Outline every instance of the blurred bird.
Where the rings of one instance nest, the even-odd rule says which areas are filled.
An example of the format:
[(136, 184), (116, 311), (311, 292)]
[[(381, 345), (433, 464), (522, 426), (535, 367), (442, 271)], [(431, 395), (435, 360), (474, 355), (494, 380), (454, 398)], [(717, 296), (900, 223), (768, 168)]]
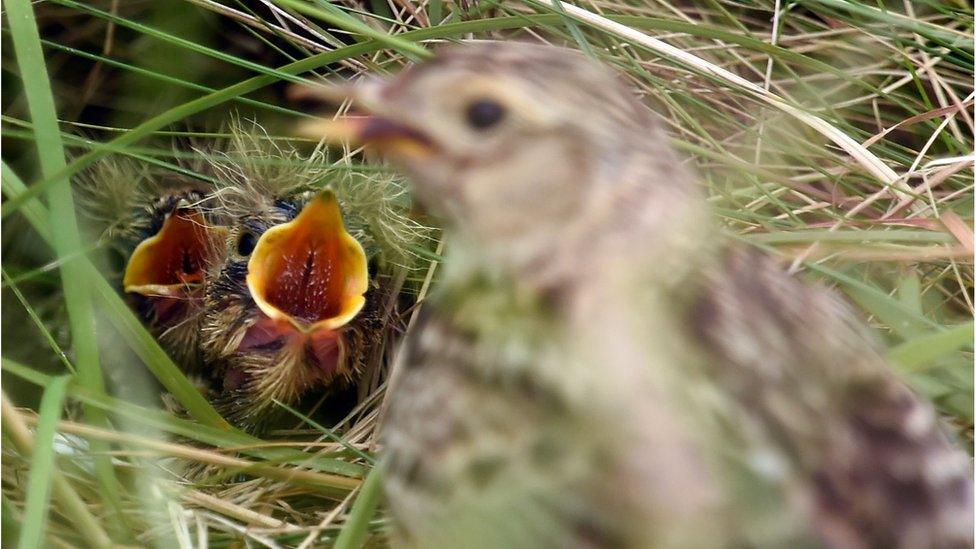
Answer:
[(412, 179), (417, 196), (449, 224), (451, 253), (439, 293), (406, 344), (384, 434), (388, 465), (386, 491), (401, 543), (411, 546), (636, 547), (824, 546), (829, 547), (971, 547), (973, 520), (970, 460), (941, 433), (935, 412), (897, 379), (867, 329), (837, 294), (789, 277), (772, 259), (724, 240), (706, 208), (695, 177), (670, 149), (655, 117), (610, 73), (568, 50), (509, 42), (445, 47), (431, 60), (392, 77), (321, 92), (351, 98), (366, 115), (306, 125), (302, 133), (367, 143), (402, 167)]

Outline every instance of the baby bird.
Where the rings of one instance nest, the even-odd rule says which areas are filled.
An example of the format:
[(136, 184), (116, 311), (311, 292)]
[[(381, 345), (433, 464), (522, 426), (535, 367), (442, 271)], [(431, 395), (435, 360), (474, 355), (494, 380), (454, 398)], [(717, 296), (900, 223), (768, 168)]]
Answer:
[(696, 179), (669, 147), (656, 119), (611, 73), (569, 50), (515, 43), (482, 43), (444, 47), (435, 58), (390, 78), (341, 88), (367, 115), (307, 125), (303, 133), (370, 144), (407, 172), (421, 201), (446, 221), (450, 244), (442, 286), (404, 347), (399, 381), (393, 388), (384, 438), (388, 466), (386, 493), (402, 545), (421, 547), (657, 547), (820, 546), (840, 548), (972, 547), (973, 513), (969, 459), (941, 433), (934, 410), (897, 379), (867, 329), (837, 294), (789, 277), (771, 258), (723, 240), (700, 195)]
[(83, 178), (78, 190), (82, 207), (102, 232), (101, 238), (110, 244), (126, 258), (122, 286), (133, 307), (167, 352), (189, 373), (200, 373), (203, 367), (199, 339), (203, 318), (204, 279), (207, 266), (220, 261), (227, 231), (205, 206), (207, 189), (205, 185), (180, 178), (153, 178), (144, 170), (127, 159), (99, 163)]
[(345, 385), (361, 371), (370, 322), (361, 314), (369, 287), (366, 255), (361, 245), (346, 232), (336, 196), (329, 190), (314, 194), (302, 194), (289, 199), (251, 195), (252, 202), (231, 229), (226, 260), (217, 266), (206, 294), (207, 320), (203, 327), (203, 352), (219, 374), (221, 400), (232, 422), (257, 426), (278, 403), (293, 404), (304, 392), (316, 387)]
[(291, 149), (270, 148), (248, 134), (238, 134), (220, 153), (206, 155), (214, 177), (213, 208), (229, 224), (221, 260), (208, 268), (200, 345), (213, 377), (213, 398), (219, 409), (231, 422), (254, 432), (265, 428), (283, 413), (280, 403), (292, 407), (306, 394), (343, 389), (360, 377), (375, 343), (381, 340), (389, 319), (380, 318), (380, 305), (394, 290), (388, 284), (394, 257), (403, 257), (411, 240), (411, 224), (394, 201), (404, 191), (385, 175), (373, 181), (352, 181), (338, 170), (323, 169), (320, 150), (309, 160)]

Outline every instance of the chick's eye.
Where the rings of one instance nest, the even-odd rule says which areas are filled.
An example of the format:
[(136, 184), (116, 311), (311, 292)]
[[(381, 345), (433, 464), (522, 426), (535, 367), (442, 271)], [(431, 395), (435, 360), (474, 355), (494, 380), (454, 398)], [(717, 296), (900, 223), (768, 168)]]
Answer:
[(485, 130), (494, 126), (501, 122), (504, 118), (506, 113), (505, 107), (493, 100), (487, 99), (482, 99), (471, 102), (466, 108), (465, 115), (468, 124), (473, 128), (477, 130)]
[(240, 256), (249, 256), (256, 246), (257, 238), (254, 234), (248, 231), (243, 231), (238, 239), (237, 246), (237, 251)]

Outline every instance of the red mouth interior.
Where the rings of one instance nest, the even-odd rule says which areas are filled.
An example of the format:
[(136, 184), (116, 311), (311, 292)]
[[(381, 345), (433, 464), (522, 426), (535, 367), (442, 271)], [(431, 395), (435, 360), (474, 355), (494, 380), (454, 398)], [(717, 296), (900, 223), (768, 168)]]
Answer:
[(134, 257), (131, 261), (139, 261), (136, 274), (128, 283), (133, 286), (148, 285), (182, 285), (203, 282), (205, 266), (215, 250), (205, 222), (201, 214), (194, 212), (174, 212), (166, 221), (160, 232), (160, 237), (150, 249), (145, 250), (141, 257)]
[(336, 316), (341, 312), (344, 291), (348, 274), (343, 264), (341, 250), (342, 242), (337, 238), (324, 237), (317, 228), (302, 224), (289, 234), (276, 251), (277, 255), (266, 275), (265, 300), (274, 307), (294, 318), (308, 324)]

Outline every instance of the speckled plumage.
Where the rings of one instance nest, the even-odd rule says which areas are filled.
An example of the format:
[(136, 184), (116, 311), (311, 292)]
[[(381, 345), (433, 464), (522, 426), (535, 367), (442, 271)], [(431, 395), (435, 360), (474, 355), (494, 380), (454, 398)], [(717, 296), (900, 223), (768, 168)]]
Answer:
[[(435, 60), (408, 70), (386, 82), (366, 84), (352, 94), (388, 127), (406, 126), (413, 148), (397, 148), (386, 133), (378, 145), (412, 177), (417, 194), (449, 225), (449, 257), (441, 287), (406, 345), (383, 434), (389, 467), (386, 489), (401, 544), (416, 547), (742, 547), (964, 547), (972, 545), (972, 483), (968, 458), (941, 433), (934, 410), (897, 379), (860, 319), (836, 294), (787, 275), (771, 258), (723, 240), (699, 193), (694, 176), (669, 149), (655, 119), (612, 74), (568, 50), (511, 43), (480, 43), (442, 48)], [(505, 117), (487, 129), (464, 125), (468, 105), (487, 100), (502, 106)]]

